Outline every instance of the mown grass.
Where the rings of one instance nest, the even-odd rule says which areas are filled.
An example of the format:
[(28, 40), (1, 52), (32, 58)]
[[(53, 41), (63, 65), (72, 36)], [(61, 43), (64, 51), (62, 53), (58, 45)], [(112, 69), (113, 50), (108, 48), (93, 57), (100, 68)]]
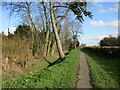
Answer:
[(87, 59), (88, 59), (88, 63), (90, 67), (92, 82), (92, 83), (95, 89), (96, 88), (119, 88), (118, 79), (118, 60), (112, 58), (106, 57), (101, 54), (93, 52), (87, 51), (85, 51)]
[(67, 56), (66, 56), (65, 60), (58, 64), (52, 66), (43, 70), (38, 71), (33, 73), (25, 74), (27, 75), (22, 76), (6, 81), (2, 83), (2, 87), (5, 88), (74, 88), (76, 84), (74, 83), (77, 81), (77, 77), (76, 76), (79, 64), (78, 62), (79, 60), (79, 50), (72, 50), (72, 52), (71, 50)]

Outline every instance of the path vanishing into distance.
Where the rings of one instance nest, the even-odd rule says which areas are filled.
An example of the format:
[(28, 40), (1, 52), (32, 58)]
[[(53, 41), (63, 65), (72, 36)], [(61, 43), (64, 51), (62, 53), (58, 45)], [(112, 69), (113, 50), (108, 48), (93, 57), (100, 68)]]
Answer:
[(89, 69), (86, 57), (85, 58), (85, 53), (81, 51), (80, 54), (80, 63), (79, 61), (80, 65), (80, 68), (78, 72), (78, 76), (76, 77), (78, 77), (77, 88), (92, 88), (92, 86), (90, 82), (91, 80), (90, 79), (89, 72), (90, 74)]

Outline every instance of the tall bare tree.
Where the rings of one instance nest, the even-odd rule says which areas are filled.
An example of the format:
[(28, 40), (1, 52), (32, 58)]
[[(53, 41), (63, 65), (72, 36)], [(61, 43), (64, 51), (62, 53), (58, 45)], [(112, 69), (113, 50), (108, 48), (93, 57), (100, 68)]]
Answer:
[(49, 24), (49, 20), (47, 11), (47, 7), (45, 2), (41, 2), (42, 6), (43, 4), (44, 11), (46, 22), (46, 37), (44, 49), (44, 56), (48, 55), (47, 54), (47, 50), (49, 37), (50, 29)]
[(76, 2), (65, 3), (61, 3), (61, 5), (52, 6), (54, 5), (52, 4), (54, 3), (50, 2), (50, 8), (52, 21), (54, 33), (55, 33), (55, 37), (58, 50), (60, 57), (62, 60), (64, 58), (64, 54), (62, 48), (62, 47), (59, 36), (58, 31), (57, 24), (55, 18), (54, 8), (58, 7), (56, 8), (60, 7), (61, 8), (67, 8), (71, 10), (76, 16), (77, 14), (77, 19), (81, 22), (83, 22), (84, 21), (83, 16), (87, 16), (91, 18), (92, 18), (91, 12), (90, 12), (86, 10), (87, 2), (78, 2), (80, 3)]
[(61, 60), (62, 59), (64, 58), (64, 54), (62, 48), (62, 47), (59, 36), (58, 31), (56, 24), (56, 20), (55, 19), (53, 5), (51, 1), (50, 4), (50, 10), (52, 22), (54, 32), (57, 45), (57, 46)]
[(74, 49), (76, 49), (79, 35), (82, 34), (82, 26), (80, 22), (76, 21), (71, 21), (70, 24), (70, 29), (72, 36), (73, 41)]

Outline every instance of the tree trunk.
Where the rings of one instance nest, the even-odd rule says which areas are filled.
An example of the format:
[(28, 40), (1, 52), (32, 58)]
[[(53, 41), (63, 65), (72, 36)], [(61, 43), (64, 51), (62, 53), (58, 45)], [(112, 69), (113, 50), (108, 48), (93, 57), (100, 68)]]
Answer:
[(52, 47), (51, 56), (53, 56), (55, 52), (56, 48), (56, 41), (54, 41)]
[(76, 49), (76, 45), (75, 43), (74, 49)]
[(34, 50), (34, 40), (35, 42), (34, 38), (35, 40), (34, 31), (36, 31), (36, 28), (34, 23), (30, 14), (31, 10), (30, 12), (30, 6), (29, 8), (30, 4), (29, 6), (28, 2), (26, 2), (27, 8), (28, 17), (29, 17), (31, 23), (32, 35), (32, 53), (34, 56), (33, 50), (34, 52), (33, 48)]
[(44, 8), (44, 10), (46, 21), (46, 37), (44, 49), (44, 56), (47, 56), (47, 51), (48, 47), (47, 49), (48, 45), (49, 33), (50, 33), (49, 28), (49, 24), (48, 20), (49, 22), (47, 12), (46, 8), (47, 8), (45, 3), (43, 2), (41, 2)]
[(51, 55), (50, 54), (50, 50), (51, 46), (50, 48), (52, 40), (50, 37), (49, 41), (47, 51), (47, 56)]
[[(65, 18), (70, 10), (71, 9), (67, 9), (66, 13), (63, 15), (63, 17), (58, 20), (56, 24), (56, 25), (58, 29), (58, 26), (61, 22), (64, 18), (65, 20)], [(55, 52), (56, 48), (56, 41), (53, 40), (53, 43), (50, 54), (52, 55), (50, 56), (53, 56)], [(60, 34), (60, 31), (62, 30), (58, 30), (58, 34)], [(57, 13), (53, 14), (56, 15), (56, 14)]]
[(54, 13), (52, 2), (50, 2), (50, 9), (52, 22), (54, 34), (55, 34), (55, 38), (57, 46), (57, 47), (59, 54), (60, 58), (63, 59), (64, 58), (64, 54), (62, 48), (62, 47), (59, 36), (57, 29), (55, 18)]

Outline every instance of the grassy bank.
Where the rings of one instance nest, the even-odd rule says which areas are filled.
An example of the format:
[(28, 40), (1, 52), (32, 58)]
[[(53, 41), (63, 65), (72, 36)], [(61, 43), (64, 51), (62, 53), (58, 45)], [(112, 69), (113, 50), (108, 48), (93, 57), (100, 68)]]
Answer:
[(103, 56), (97, 53), (94, 53), (89, 51), (85, 51), (86, 53), (86, 58), (87, 56), (89, 67), (90, 65), (91, 75), (92, 81), (94, 88), (117, 88), (119, 87), (118, 82), (118, 60)]
[(78, 62), (79, 60), (79, 50), (74, 50), (70, 51), (68, 55), (66, 57), (64, 61), (56, 65), (54, 65), (50, 67), (43, 70), (32, 73), (27, 74), (23, 76), (18, 77), (14, 79), (12, 79), (8, 81), (3, 82), (3, 88), (71, 88), (75, 87), (75, 83), (77, 79), (77, 77), (76, 76), (79, 64)]

